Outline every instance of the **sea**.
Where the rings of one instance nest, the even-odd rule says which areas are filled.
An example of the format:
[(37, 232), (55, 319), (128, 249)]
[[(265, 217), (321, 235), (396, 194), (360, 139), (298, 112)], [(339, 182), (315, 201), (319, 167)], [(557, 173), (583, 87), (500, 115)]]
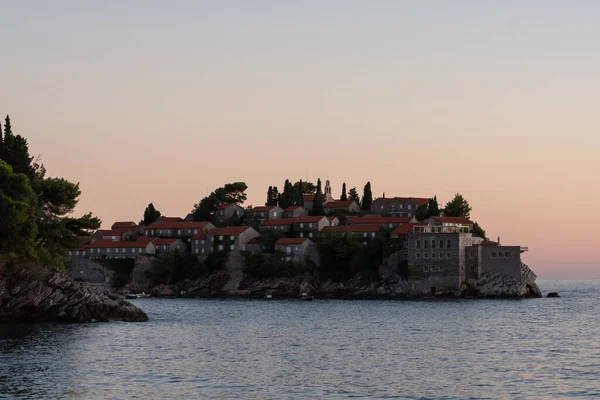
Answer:
[(316, 300), (312, 302), (295, 300), (183, 299), (138, 299), (132, 301), (150, 315), (147, 323), (32, 324), (0, 325), (0, 399), (522, 399), (600, 398), (600, 280), (537, 281), (544, 294), (556, 290), (562, 297), (518, 300)]

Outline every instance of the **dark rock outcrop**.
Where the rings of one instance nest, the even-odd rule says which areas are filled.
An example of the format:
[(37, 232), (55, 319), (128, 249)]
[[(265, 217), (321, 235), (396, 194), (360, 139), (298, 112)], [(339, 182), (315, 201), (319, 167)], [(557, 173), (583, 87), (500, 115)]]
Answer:
[(0, 321), (17, 321), (36, 322), (51, 321), (74, 322), (110, 321), (121, 321), (142, 322), (148, 320), (147, 314), (120, 296), (113, 294), (105, 287), (95, 287), (91, 285), (73, 281), (66, 273), (52, 272), (41, 273), (37, 276), (24, 268), (8, 277), (0, 275)]
[(550, 298), (558, 298), (561, 296), (557, 293), (559, 292), (551, 292), (547, 294), (547, 297)]
[(521, 279), (518, 281), (511, 277), (494, 273), (484, 273), (479, 279), (467, 281), (465, 290), (468, 292), (472, 292), (476, 298), (537, 298), (542, 297), (541, 291), (535, 282), (537, 276), (531, 271), (527, 265), (522, 263), (521, 266)]

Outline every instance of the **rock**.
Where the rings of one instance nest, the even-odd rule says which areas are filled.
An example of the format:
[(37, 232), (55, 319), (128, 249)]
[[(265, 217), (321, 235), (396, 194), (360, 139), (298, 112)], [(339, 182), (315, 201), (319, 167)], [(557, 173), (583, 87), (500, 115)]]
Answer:
[(121, 297), (111, 293), (104, 287), (97, 287), (87, 284), (75, 282), (65, 273), (55, 272), (47, 272), (41, 276), (36, 276), (25, 267), (9, 277), (0, 275), (0, 321), (15, 321), (38, 322), (51, 321), (74, 322), (109, 321), (124, 321), (141, 322), (149, 320), (147, 315), (138, 308)]
[(477, 280), (471, 280), (467, 281), (464, 293), (473, 293), (474, 297), (485, 298), (524, 298), (533, 297), (537, 298), (542, 297), (541, 291), (535, 282), (536, 276), (525, 264), (521, 264), (521, 278), (519, 283), (514, 278), (494, 273), (485, 273)]
[(547, 294), (547, 297), (550, 298), (558, 298), (561, 296), (557, 293), (559, 292), (551, 292)]

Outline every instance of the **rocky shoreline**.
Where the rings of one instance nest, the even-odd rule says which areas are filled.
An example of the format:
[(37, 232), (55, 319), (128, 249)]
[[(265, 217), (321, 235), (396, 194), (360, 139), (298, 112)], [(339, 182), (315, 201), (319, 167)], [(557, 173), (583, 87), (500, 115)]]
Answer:
[(293, 277), (258, 279), (251, 278), (238, 269), (220, 271), (196, 280), (184, 280), (175, 284), (165, 285), (153, 285), (144, 280), (131, 283), (120, 289), (121, 294), (145, 292), (155, 297), (226, 297), (259, 298), (270, 295), (274, 298), (297, 298), (303, 293), (319, 298), (360, 299), (428, 298), (457, 298), (461, 297), (484, 298), (538, 298), (543, 296), (535, 281), (535, 276), (524, 263), (522, 269), (522, 280), (518, 282), (512, 278), (494, 274), (484, 274), (480, 279), (466, 282), (459, 292), (438, 292), (434, 297), (429, 293), (420, 292), (398, 275), (388, 275), (375, 282), (364, 282), (358, 277), (341, 283), (329, 280), (321, 281), (316, 277), (307, 274)]
[(95, 285), (73, 281), (66, 273), (54, 272), (41, 272), (33, 273), (26, 266), (8, 276), (0, 274), (0, 322), (41, 322), (52, 321), (81, 323), (99, 321), (97, 322), (114, 321), (143, 322), (148, 320), (148, 316), (141, 310), (103, 285)]

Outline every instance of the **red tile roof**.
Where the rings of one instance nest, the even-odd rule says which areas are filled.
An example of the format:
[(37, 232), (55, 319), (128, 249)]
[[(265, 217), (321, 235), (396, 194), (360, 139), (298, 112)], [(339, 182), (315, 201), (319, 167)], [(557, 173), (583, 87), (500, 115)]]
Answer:
[(143, 228), (145, 230), (168, 229), (203, 229), (207, 227), (210, 222), (186, 222), (183, 221), (179, 222), (156, 222), (149, 225)]
[(327, 218), (329, 222), (331, 222), (336, 219), (338, 219), (339, 222), (339, 218), (335, 216), (328, 216), (325, 218)]
[(101, 234), (103, 237), (108, 236), (121, 236), (124, 232), (125, 234), (126, 230), (118, 229), (114, 229), (112, 230), (98, 230), (97, 232)]
[(257, 206), (259, 207), (254, 207), (252, 210), (252, 212), (266, 212), (271, 210), (277, 207), (278, 208), (280, 207), (278, 206)]
[(303, 197), (303, 201), (305, 202), (309, 201), (310, 202), (314, 201), (315, 195), (316, 194), (304, 194)]
[(190, 239), (193, 240), (206, 240), (207, 238), (207, 236), (205, 232), (199, 232), (199, 233), (195, 235)]
[(261, 223), (261, 226), (286, 226), (290, 225), (294, 222), (295, 218), (282, 218), (280, 219), (272, 219), (266, 220)]
[(233, 236), (237, 236), (249, 229), (253, 229), (249, 226), (240, 226), (236, 227), (230, 227), (218, 228), (212, 229), (208, 231), (208, 235), (212, 235)]
[(395, 224), (404, 224), (409, 223), (412, 219), (412, 217), (384, 217), (380, 216), (370, 217), (366, 218), (357, 216), (348, 216), (347, 219), (352, 222), (352, 224), (360, 225), (361, 224), (371, 224), (369, 225), (376, 224), (380, 225)]
[(359, 233), (366, 233), (377, 232), (382, 228), (378, 225), (346, 225), (342, 226), (329, 226), (323, 228), (323, 232), (338, 232)]
[(179, 217), (171, 217), (161, 216), (157, 222), (179, 222), (183, 221), (183, 219)]
[(154, 242), (155, 245), (170, 245), (176, 241), (176, 240), (180, 240), (176, 238), (160, 238), (155, 241)]
[(307, 241), (311, 241), (307, 238), (281, 238), (275, 242), (275, 245), (299, 245), (304, 243)]
[(323, 218), (327, 218), (324, 216), (305, 216), (303, 217), (297, 217), (293, 218), (294, 221), (292, 222), (297, 223), (307, 223), (320, 222)]
[(434, 220), (441, 223), (458, 224), (469, 225), (473, 225), (473, 222), (468, 219), (469, 218), (457, 217), (431, 217), (433, 221)]
[(355, 204), (354, 200), (335, 200), (333, 201), (329, 201), (325, 203), (324, 203), (323, 207), (326, 208), (346, 208), (350, 207), (354, 202)]
[(115, 241), (104, 239), (97, 240), (89, 245), (85, 246), (84, 249), (99, 248), (134, 248), (145, 247), (149, 244), (157, 240), (157, 238), (153, 237), (138, 237), (136, 241)]
[(397, 200), (401, 202), (406, 202), (410, 199), (411, 200), (416, 204), (428, 204), (428, 203), (430, 199), (428, 198), (422, 198), (402, 197), (393, 197), (387, 198), (378, 198), (374, 201), (384, 201), (384, 203), (388, 204), (389, 202), (393, 200)]
[(409, 198), (416, 204), (428, 204), (430, 199), (426, 198)]
[(260, 244), (260, 240), (256, 237), (251, 239), (245, 244)]
[(124, 222), (115, 222), (111, 227), (111, 229), (115, 230), (116, 229), (129, 229), (137, 227), (137, 225), (135, 222), (131, 221), (126, 221)]

